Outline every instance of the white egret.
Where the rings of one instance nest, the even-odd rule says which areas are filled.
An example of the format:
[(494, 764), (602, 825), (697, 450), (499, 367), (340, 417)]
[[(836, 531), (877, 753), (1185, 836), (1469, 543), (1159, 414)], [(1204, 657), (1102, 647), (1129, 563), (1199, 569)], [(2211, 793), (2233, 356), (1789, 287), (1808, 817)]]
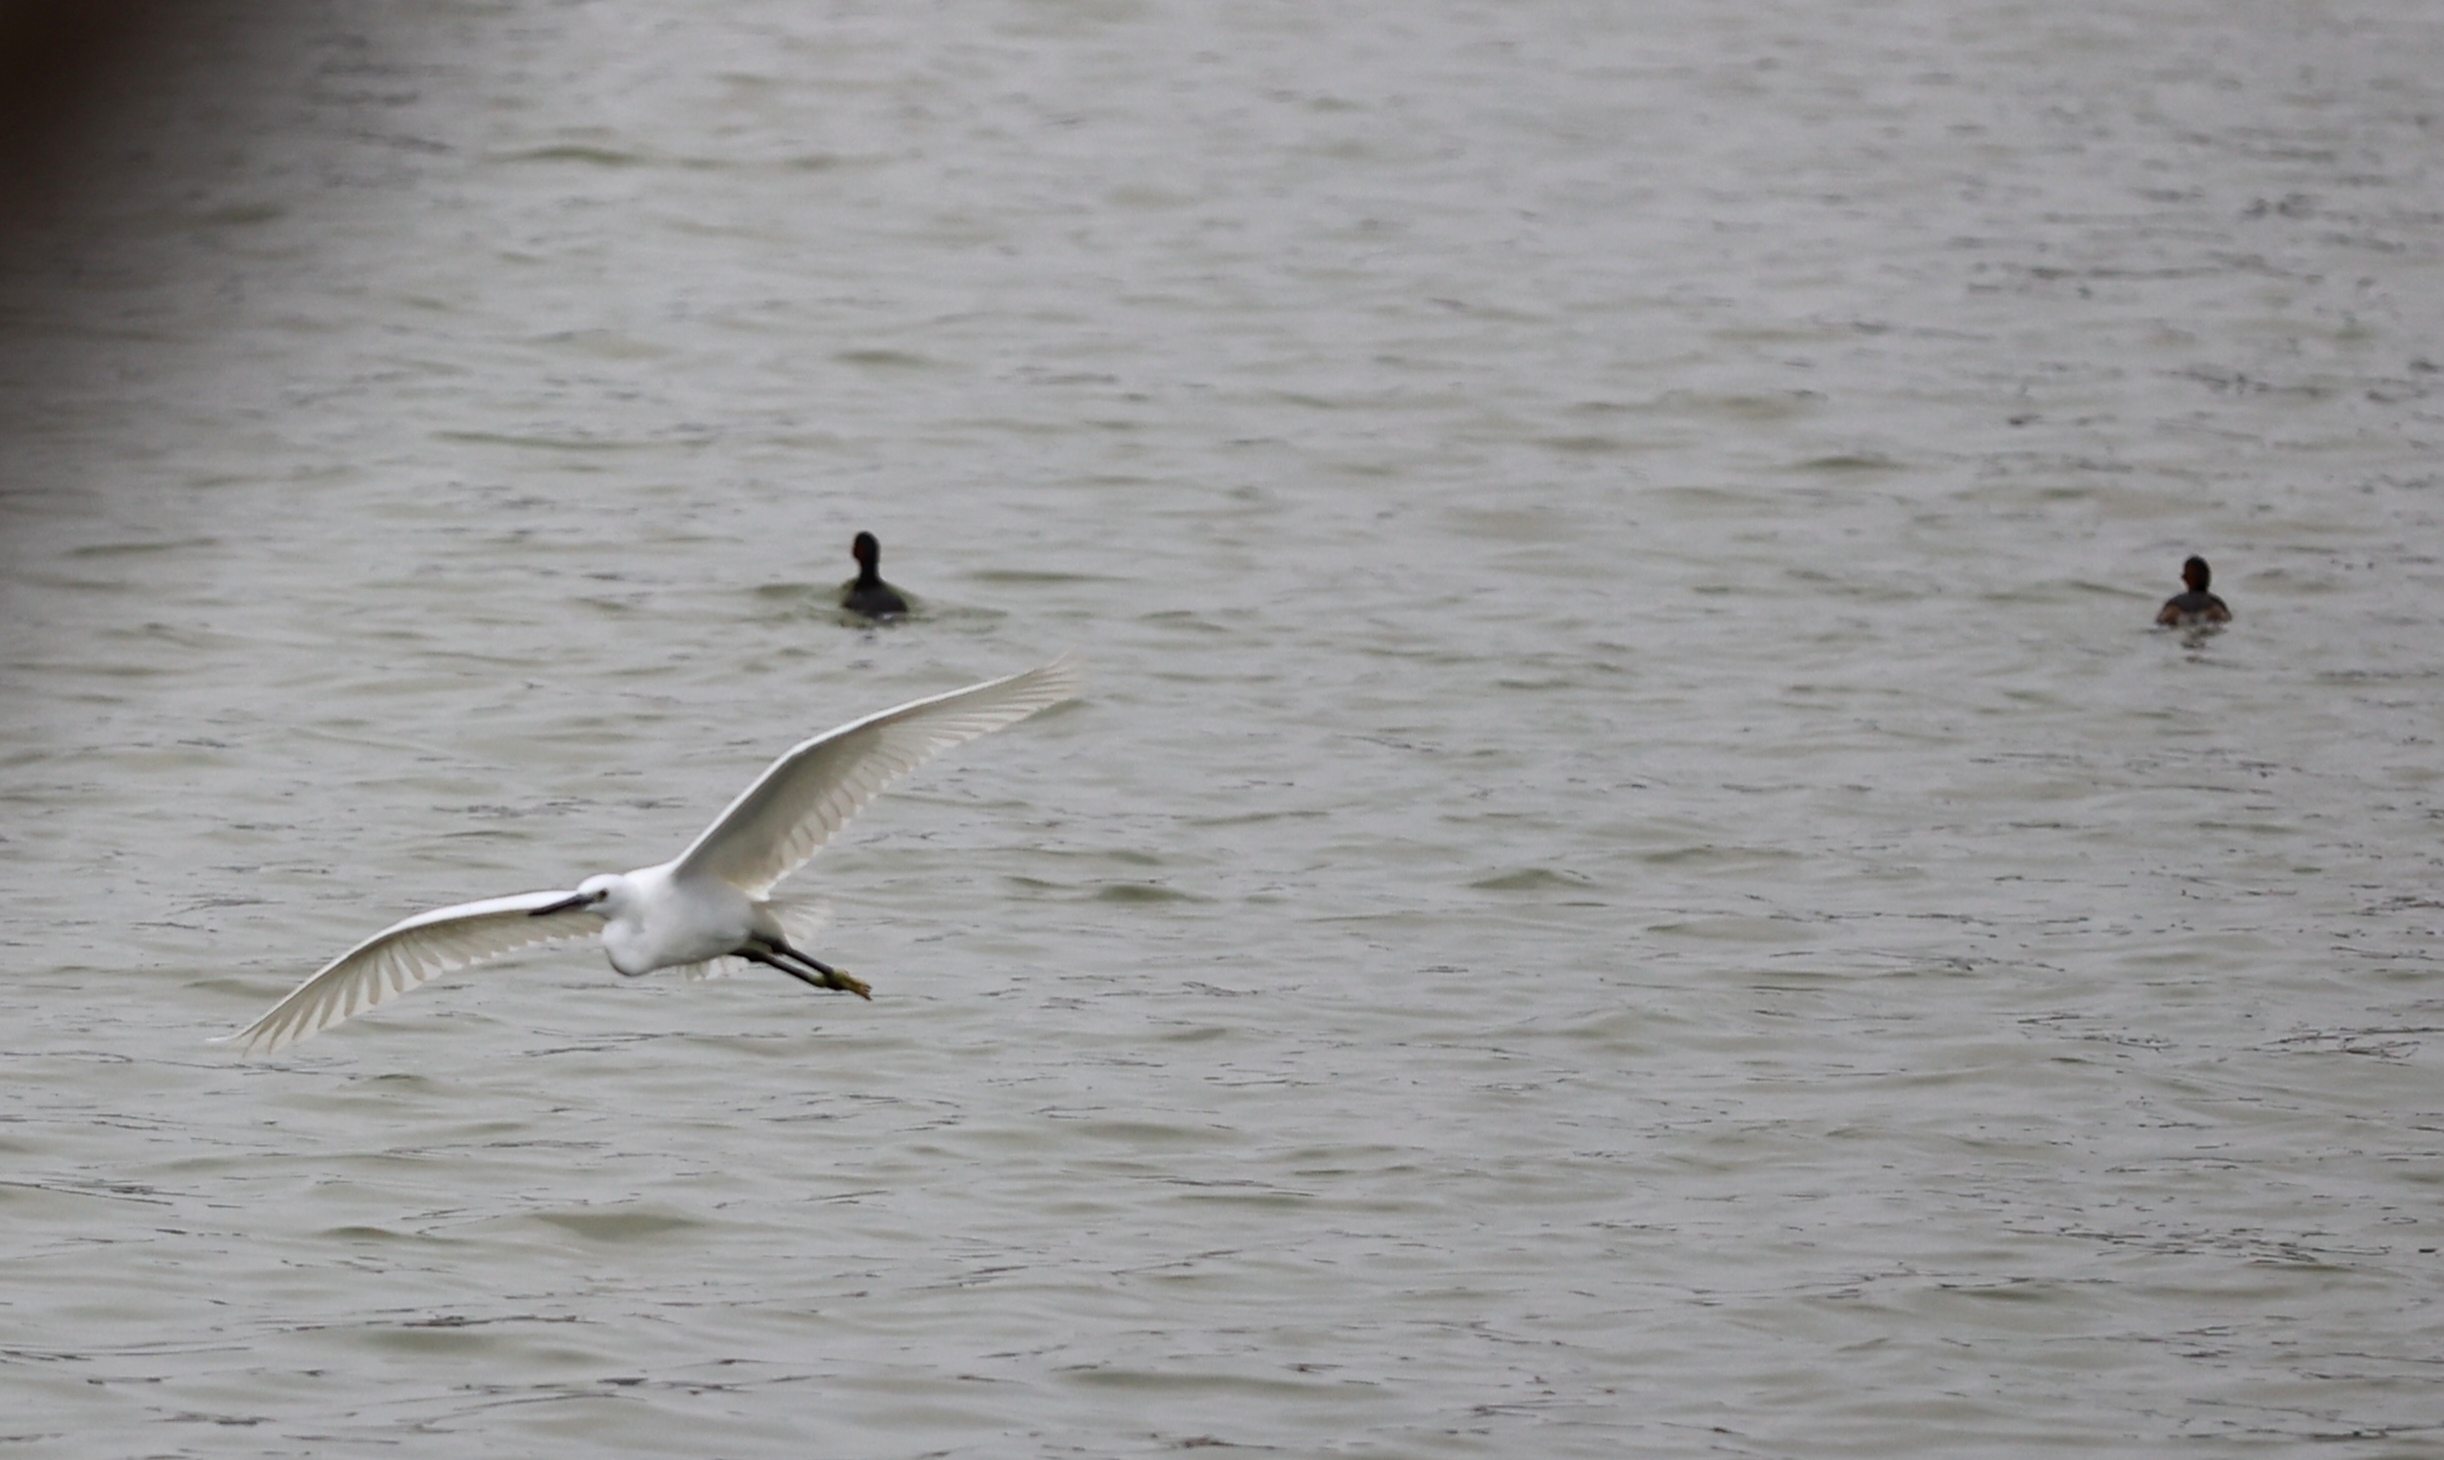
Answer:
[(314, 974), (254, 1023), (231, 1037), (249, 1053), (277, 1051), (447, 971), (538, 944), (580, 937), (599, 929), (611, 965), (627, 977), (734, 956), (776, 969), (814, 986), (870, 997), (868, 986), (795, 947), (766, 895), (802, 865), (884, 787), (936, 754), (1076, 696), (1083, 682), (1082, 666), (1066, 656), (1046, 666), (888, 709), (808, 740), (782, 755), (675, 860), (637, 870), (590, 876), (573, 891), (534, 892), (449, 906), (408, 918), (362, 942)]

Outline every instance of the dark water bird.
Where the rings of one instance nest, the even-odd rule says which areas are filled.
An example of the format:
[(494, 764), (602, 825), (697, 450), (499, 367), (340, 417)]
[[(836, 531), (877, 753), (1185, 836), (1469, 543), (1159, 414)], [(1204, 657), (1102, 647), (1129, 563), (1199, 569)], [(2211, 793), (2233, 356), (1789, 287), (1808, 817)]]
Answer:
[(727, 958), (765, 965), (816, 987), (869, 996), (869, 986), (797, 947), (812, 925), (770, 896), (773, 888), (815, 854), (853, 815), (892, 782), (942, 751), (1009, 725), (1079, 694), (1084, 678), (1078, 661), (1065, 657), (1041, 668), (914, 701), (858, 720), (795, 746), (772, 764), (677, 858), (659, 865), (587, 878), (572, 891), (540, 891), (477, 901), (416, 914), (367, 939), (314, 974), (234, 1039), (250, 1052), (279, 1050), (447, 971), (533, 945), (599, 934), (614, 969), (630, 978), (672, 966), (703, 974)]
[(2227, 623), (2233, 616), (2222, 599), (2208, 591), (2212, 572), (2205, 559), (2192, 555), (2183, 564), (2182, 577), (2188, 591), (2168, 599), (2159, 611), (2155, 621), (2158, 625), (2185, 627)]
[(876, 619), (906, 615), (911, 610), (902, 594), (879, 576), (879, 541), (869, 532), (859, 531), (853, 541), (853, 555), (859, 566), (859, 575), (841, 588), (841, 607), (847, 611)]

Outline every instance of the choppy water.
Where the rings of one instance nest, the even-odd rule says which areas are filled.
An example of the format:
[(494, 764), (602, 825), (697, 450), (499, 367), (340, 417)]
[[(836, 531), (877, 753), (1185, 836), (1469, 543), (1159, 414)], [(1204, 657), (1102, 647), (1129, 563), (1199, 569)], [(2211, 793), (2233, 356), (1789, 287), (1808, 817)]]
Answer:
[[(2444, 419), (2444, 12), (2420, 0), (2279, 4), (632, 5), (337, 8), (207, 59), (251, 82), (139, 97), (102, 237), (41, 233), (8, 286), (0, 527), (0, 1454), (1146, 1455), (1207, 1446), (1362, 1455), (2433, 1454), (2444, 1448), (2441, 478)], [(444, 981), (273, 1060), (210, 1047), (346, 943), (408, 911), (665, 857), (780, 747), (841, 719), (1076, 648), (1096, 667), (1089, 699), (954, 755), (879, 804), (805, 875), (836, 907), (824, 953), (876, 983), (871, 1006), (760, 977), (631, 983), (565, 949)], [(884, 632), (844, 627), (823, 605), (863, 527), (927, 614)], [(2186, 552), (2208, 554), (2238, 622), (2202, 638), (2147, 627)]]

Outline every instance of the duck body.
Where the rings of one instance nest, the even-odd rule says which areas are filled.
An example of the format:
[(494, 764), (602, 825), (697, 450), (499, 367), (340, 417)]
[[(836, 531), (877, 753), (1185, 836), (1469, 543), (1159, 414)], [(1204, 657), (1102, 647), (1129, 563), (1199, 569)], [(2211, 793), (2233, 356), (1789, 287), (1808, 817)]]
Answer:
[(874, 619), (906, 616), (910, 611), (908, 602), (900, 592), (882, 579), (879, 573), (879, 542), (871, 533), (860, 531), (853, 540), (853, 554), (860, 570), (857, 577), (842, 585), (840, 603), (843, 610)]
[(2192, 556), (2184, 563), (2182, 575), (2186, 591), (2167, 600), (2160, 609), (2155, 621), (2160, 626), (2188, 627), (2228, 623), (2233, 615), (2222, 599), (2208, 590), (2211, 579), (2211, 568), (2202, 557)]

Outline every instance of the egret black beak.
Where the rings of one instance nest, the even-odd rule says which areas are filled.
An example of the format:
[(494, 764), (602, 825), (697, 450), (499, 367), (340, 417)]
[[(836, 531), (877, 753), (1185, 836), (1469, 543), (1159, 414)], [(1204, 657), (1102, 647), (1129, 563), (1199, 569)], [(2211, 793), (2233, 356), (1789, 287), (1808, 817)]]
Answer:
[(558, 901), (536, 908), (530, 909), (529, 916), (541, 917), (577, 908), (592, 906), (597, 899), (589, 894), (578, 891)]

